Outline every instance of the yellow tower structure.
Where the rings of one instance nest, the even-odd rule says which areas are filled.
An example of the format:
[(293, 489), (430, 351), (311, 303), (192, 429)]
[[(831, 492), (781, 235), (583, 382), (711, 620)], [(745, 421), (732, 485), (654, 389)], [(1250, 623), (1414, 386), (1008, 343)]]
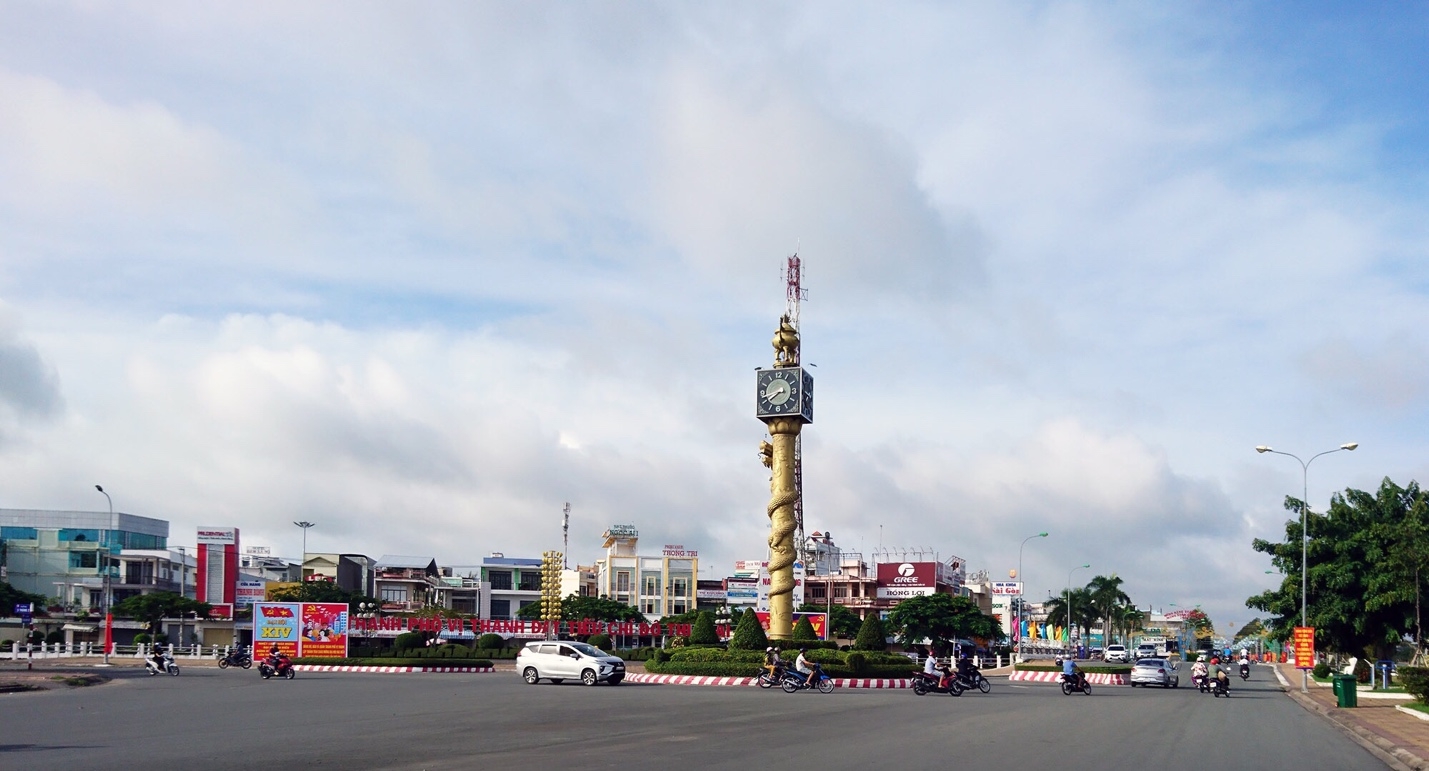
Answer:
[(773, 339), (775, 354), (773, 367), (757, 371), (757, 417), (767, 424), (770, 440), (761, 444), (761, 456), (765, 465), (771, 469), (771, 498), (766, 509), (770, 524), (768, 570), (771, 582), (769, 594), (769, 638), (785, 640), (792, 638), (794, 573), (793, 566), (796, 559), (795, 531), (799, 529), (798, 504), (801, 500), (798, 442), (803, 425), (813, 422), (813, 376), (801, 367), (799, 361), (799, 333), (789, 313), (782, 318)]

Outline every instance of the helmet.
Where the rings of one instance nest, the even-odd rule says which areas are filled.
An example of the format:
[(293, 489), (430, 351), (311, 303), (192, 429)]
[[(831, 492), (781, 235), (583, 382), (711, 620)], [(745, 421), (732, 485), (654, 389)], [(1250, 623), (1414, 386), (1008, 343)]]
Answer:
[(1202, 654), (1198, 656), (1197, 661), (1201, 661), (1202, 662), (1206, 661), (1206, 655)]
[(766, 652), (772, 652), (775, 650), (773, 646), (770, 646), (766, 648)]
[(799, 650), (800, 654), (805, 653), (807, 652), (807, 648), (805, 648), (801, 647)]

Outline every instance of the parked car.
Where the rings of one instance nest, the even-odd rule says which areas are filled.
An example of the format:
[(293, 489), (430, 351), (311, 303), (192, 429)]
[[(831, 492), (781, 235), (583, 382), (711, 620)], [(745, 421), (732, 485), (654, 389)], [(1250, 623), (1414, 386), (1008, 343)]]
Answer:
[(1104, 656), (1104, 660), (1109, 663), (1117, 662), (1122, 663), (1130, 662), (1130, 656), (1124, 645), (1118, 644), (1112, 644), (1107, 646)]
[(558, 684), (567, 679), (579, 679), (584, 685), (592, 686), (599, 682), (606, 682), (617, 686), (625, 677), (625, 661), (585, 643), (570, 641), (532, 641), (517, 653), (516, 668), (526, 682), (533, 685), (544, 679)]
[(1145, 658), (1157, 658), (1159, 655), (1156, 645), (1149, 643), (1142, 643), (1137, 646), (1135, 657), (1138, 660)]
[(1143, 658), (1137, 660), (1131, 671), (1129, 682), (1132, 687), (1139, 686), (1158, 685), (1164, 688), (1174, 688), (1179, 687), (1179, 678), (1178, 671), (1174, 663), (1168, 659), (1158, 658)]

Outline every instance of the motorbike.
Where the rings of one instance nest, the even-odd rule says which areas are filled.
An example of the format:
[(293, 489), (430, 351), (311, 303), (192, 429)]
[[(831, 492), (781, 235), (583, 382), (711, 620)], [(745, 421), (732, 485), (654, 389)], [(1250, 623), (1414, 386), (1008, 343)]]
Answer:
[(276, 665), (271, 658), (264, 659), (259, 664), (260, 675), (264, 680), (275, 676), (291, 680), (295, 678), (296, 672), (290, 660), (286, 655), (277, 658)]
[(757, 682), (760, 688), (770, 688), (779, 684), (783, 677), (785, 672), (785, 668), (782, 663), (775, 665), (764, 665), (757, 677)]
[(1211, 687), (1213, 696), (1217, 697), (1224, 696), (1229, 697), (1229, 678), (1213, 678)]
[(1061, 688), (1064, 695), (1069, 695), (1075, 692), (1080, 692), (1087, 695), (1091, 694), (1091, 688), (1089, 683), (1084, 676), (1064, 674), (1062, 677)]
[(984, 693), (989, 693), (991, 689), (990, 683), (981, 673), (976, 667), (970, 667), (965, 670), (959, 671), (955, 679), (959, 683), (964, 686), (964, 690), (978, 690)]
[(917, 672), (912, 679), (912, 689), (915, 694), (921, 696), (931, 693), (947, 693), (952, 696), (961, 696), (966, 687), (958, 678), (950, 678), (946, 687), (942, 685), (942, 677), (924, 672)]
[(1211, 691), (1212, 679), (1207, 675), (1194, 675), (1192, 678), (1193, 685), (1202, 693), (1208, 693)]
[(152, 676), (165, 673), (177, 677), (180, 673), (178, 665), (175, 663), (171, 652), (166, 651), (163, 655), (162, 663), (156, 663), (152, 656), (145, 658), (145, 666), (148, 674)]
[(253, 663), (251, 656), (242, 648), (236, 648), (225, 655), (217, 653), (215, 654), (219, 668), (226, 668), (230, 666), (240, 667), (244, 669), (250, 669)]
[(1239, 669), (1239, 674), (1243, 681), (1249, 679), (1250, 675), (1250, 667), (1248, 663), (1241, 663)]
[(785, 672), (780, 683), (781, 688), (787, 693), (793, 693), (800, 690), (815, 688), (822, 693), (831, 693), (834, 689), (833, 681), (822, 669), (818, 664), (814, 664), (813, 685), (807, 684), (805, 675), (791, 669)]

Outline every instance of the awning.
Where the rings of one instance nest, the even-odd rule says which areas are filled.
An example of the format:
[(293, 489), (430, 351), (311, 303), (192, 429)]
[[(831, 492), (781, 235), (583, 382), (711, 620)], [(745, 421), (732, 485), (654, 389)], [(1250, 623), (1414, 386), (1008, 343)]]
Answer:
[(66, 623), (62, 628), (63, 631), (68, 631), (85, 633), (96, 632), (99, 628), (95, 625), (70, 623)]

